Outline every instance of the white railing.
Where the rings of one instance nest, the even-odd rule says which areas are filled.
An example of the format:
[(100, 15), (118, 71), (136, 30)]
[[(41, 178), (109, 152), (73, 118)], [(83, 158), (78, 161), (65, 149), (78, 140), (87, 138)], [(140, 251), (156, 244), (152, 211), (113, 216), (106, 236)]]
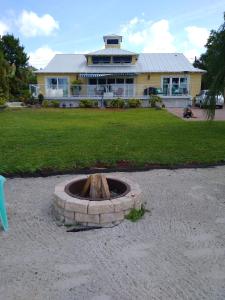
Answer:
[[(61, 99), (62, 98), (91, 98), (95, 99), (108, 98), (149, 98), (149, 89), (150, 85), (138, 84), (116, 84), (94, 85), (87, 85), (83, 84), (77, 85), (46, 85), (30, 84), (30, 90), (31, 94), (37, 98), (40, 93), (44, 95), (45, 98)], [(167, 96), (186, 96), (190, 95), (190, 85), (163, 85), (162, 94), (160, 95)]]

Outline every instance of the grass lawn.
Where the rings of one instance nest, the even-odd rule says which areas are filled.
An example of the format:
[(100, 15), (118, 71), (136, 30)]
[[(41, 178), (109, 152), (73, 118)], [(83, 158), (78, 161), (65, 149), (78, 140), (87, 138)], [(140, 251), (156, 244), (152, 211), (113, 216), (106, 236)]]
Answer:
[(183, 121), (165, 111), (160, 111), (152, 109), (135, 109), (116, 111), (83, 109), (22, 109), (20, 110), (7, 110), (0, 113), (0, 126), (1, 130), (0, 141), (0, 173), (5, 175), (25, 172), (32, 173), (43, 170), (71, 171), (77, 168), (90, 167), (98, 165), (117, 166), (119, 161), (128, 161), (134, 166), (142, 167), (146, 164), (167, 164), (171, 165), (189, 163), (213, 163), (225, 161), (225, 122), (189, 122)]

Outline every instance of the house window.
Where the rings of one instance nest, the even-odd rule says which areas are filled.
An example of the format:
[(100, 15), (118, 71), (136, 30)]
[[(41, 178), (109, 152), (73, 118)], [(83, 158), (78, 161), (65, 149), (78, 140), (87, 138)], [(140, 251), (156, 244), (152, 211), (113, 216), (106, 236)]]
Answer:
[(114, 45), (120, 44), (119, 43), (118, 39), (108, 39), (107, 42), (107, 44), (111, 45), (109, 44)]
[(181, 77), (180, 80), (180, 90), (181, 90), (183, 94), (188, 94), (188, 82), (186, 77)]
[(115, 64), (122, 63), (131, 63), (132, 59), (132, 56), (128, 56), (127, 55), (123, 56), (113, 56), (113, 63), (117, 63)]
[(117, 84), (124, 84), (124, 79), (122, 78), (117, 78), (116, 81)]
[(110, 84), (115, 84), (115, 78), (108, 78), (107, 83)]
[(64, 97), (68, 96), (68, 78), (66, 77), (48, 77), (46, 80), (46, 84), (47, 94), (52, 95), (54, 95), (54, 93), (50, 91), (55, 90), (59, 91), (56, 94), (56, 96), (61, 97), (59, 96)]
[(187, 95), (188, 93), (188, 78), (186, 77), (172, 76), (170, 77), (163, 77), (162, 82), (162, 87), (164, 96), (165, 95), (174, 95), (172, 96)]
[(48, 78), (47, 81), (48, 86), (53, 89), (57, 89), (58, 81), (58, 79), (56, 78)]
[(163, 88), (163, 94), (165, 95), (169, 95), (170, 93), (170, 78), (163, 78), (163, 85), (162, 90)]
[(92, 85), (96, 85), (97, 83), (97, 79), (91, 79), (93, 78), (89, 79), (89, 84)]
[(107, 64), (111, 62), (111, 57), (109, 56), (92, 56), (92, 60), (93, 64)]
[(101, 85), (105, 85), (106, 83), (106, 79), (102, 78), (98, 79), (98, 84)]
[(133, 82), (133, 78), (127, 78), (126, 80), (126, 84), (133, 84), (134, 80)]

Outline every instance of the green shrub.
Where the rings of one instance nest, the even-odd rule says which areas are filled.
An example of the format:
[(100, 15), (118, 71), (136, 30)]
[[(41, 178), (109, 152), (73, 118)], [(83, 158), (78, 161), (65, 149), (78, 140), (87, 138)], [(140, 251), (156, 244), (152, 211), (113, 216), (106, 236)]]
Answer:
[(56, 100), (51, 100), (53, 101), (47, 100), (43, 100), (42, 105), (42, 107), (46, 108), (50, 108), (51, 107), (56, 108), (60, 107), (60, 101)]
[(78, 85), (82, 84), (82, 81), (80, 79), (76, 79), (72, 81), (71, 84), (74, 85)]
[(149, 103), (151, 107), (155, 108), (158, 104), (162, 104), (162, 100), (159, 96), (155, 95), (150, 95)]
[(124, 108), (125, 106), (125, 101), (122, 99), (118, 98), (116, 99), (111, 100), (107, 100), (106, 99), (107, 103), (106, 107), (117, 108)]
[(44, 99), (43, 93), (42, 95), (41, 92), (38, 96), (38, 100), (41, 105)]
[(83, 108), (94, 108), (98, 107), (98, 102), (97, 100), (93, 100), (85, 99), (86, 100), (81, 100), (79, 104), (80, 107)]
[(50, 100), (50, 106), (55, 108), (59, 108), (60, 106), (60, 101), (56, 100), (52, 100), (51, 102)]
[(0, 97), (0, 106), (4, 106), (6, 103), (6, 99), (4, 97)]
[(23, 102), (25, 104), (34, 104), (35, 101), (34, 98), (31, 94), (29, 90), (21, 90), (19, 97), (19, 101)]
[[(3, 103), (4, 102), (5, 103), (8, 99), (9, 101), (8, 97), (8, 93), (5, 91), (0, 87), (0, 99), (1, 103)], [(0, 104), (2, 105), (4, 104)]]
[(50, 107), (50, 101), (46, 100), (43, 100), (42, 105), (45, 109), (46, 108)]
[(133, 222), (135, 222), (142, 218), (143, 217), (145, 213), (145, 209), (143, 205), (142, 205), (141, 209), (137, 209), (133, 208), (125, 218)]
[(141, 106), (142, 102), (140, 99), (129, 99), (127, 103), (128, 103), (128, 107), (132, 108), (136, 108)]

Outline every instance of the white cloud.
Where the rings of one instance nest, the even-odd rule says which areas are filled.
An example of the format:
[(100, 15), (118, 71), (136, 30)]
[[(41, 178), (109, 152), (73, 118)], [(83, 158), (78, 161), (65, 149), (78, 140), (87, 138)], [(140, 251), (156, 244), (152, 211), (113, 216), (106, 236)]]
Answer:
[(184, 53), (184, 55), (188, 58), (190, 62), (194, 62), (195, 57), (199, 57), (202, 53), (204, 53), (206, 49), (204, 47), (206, 43), (210, 33), (208, 29), (203, 27), (191, 26), (189, 26), (185, 28), (186, 36), (187, 40), (183, 43), (183, 47), (182, 49)]
[(160, 21), (153, 23), (149, 29), (149, 33), (147, 42), (144, 48), (144, 52), (175, 52), (176, 48), (173, 43), (174, 43), (174, 37), (170, 31), (169, 30), (169, 22), (166, 20), (160, 20)]
[[(142, 44), (144, 40), (145, 30), (146, 25), (144, 20), (137, 17), (135, 17), (129, 21), (125, 24), (121, 26), (121, 33), (124, 37), (128, 42), (133, 43), (137, 45)], [(144, 27), (143, 25), (144, 22)]]
[(29, 11), (24, 10), (20, 16), (18, 22), (19, 29), (22, 34), (27, 37), (31, 37), (43, 35), (47, 36), (51, 35), (54, 31), (55, 30), (59, 28), (59, 24), (58, 23), (51, 15), (47, 14), (44, 15), (39, 17), (35, 12)]
[(189, 26), (185, 28), (185, 30), (187, 33), (188, 39), (190, 43), (194, 46), (198, 48), (202, 48), (204, 47), (206, 43), (210, 33), (209, 30), (203, 27), (191, 26)]
[(0, 22), (0, 36), (1, 36), (7, 33), (9, 29), (8, 25), (1, 21)]
[(157, 52), (155, 53), (164, 52), (183, 52), (186, 57), (193, 63), (195, 56), (199, 57), (205, 50), (204, 46), (206, 43), (210, 33), (207, 28), (194, 26), (189, 26), (184, 28), (180, 28), (180, 34), (183, 30), (183, 34), (177, 37), (170, 31), (170, 24), (168, 20), (164, 19), (154, 22), (142, 18), (135, 17), (129, 21), (125, 24), (121, 26), (121, 33), (124, 37), (124, 41), (126, 46), (132, 48), (136, 47), (142, 52)]
[(194, 62), (195, 58), (195, 57), (199, 57), (201, 53), (201, 52), (196, 49), (191, 49), (184, 51), (184, 54), (188, 60), (192, 63)]
[(135, 17), (126, 24), (121, 27), (121, 32), (124, 36), (125, 40), (128, 39), (129, 43), (137, 45), (141, 47), (143, 52), (173, 52), (177, 50), (174, 44), (174, 37), (169, 28), (169, 21), (165, 19), (160, 20), (156, 22), (148, 21)]
[(39, 69), (45, 67), (54, 56), (56, 54), (58, 54), (62, 52), (52, 50), (49, 46), (44, 46), (35, 50), (34, 52), (30, 52), (29, 55), (29, 64)]

